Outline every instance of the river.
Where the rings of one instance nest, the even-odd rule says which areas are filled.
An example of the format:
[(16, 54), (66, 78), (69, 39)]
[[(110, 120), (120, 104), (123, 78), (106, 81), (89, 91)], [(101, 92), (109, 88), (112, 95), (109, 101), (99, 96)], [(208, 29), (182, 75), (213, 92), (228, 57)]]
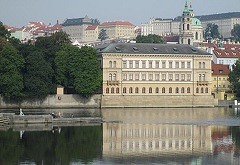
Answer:
[[(128, 164), (193, 165), (240, 165), (240, 110), (229, 108), (148, 108), (143, 109), (139, 108), (126, 109), (122, 108), (116, 108), (112, 109), (101, 109), (101, 115), (104, 123), (94, 124), (81, 124), (61, 127), (56, 125), (51, 124), (0, 126), (0, 165), (53, 165), (104, 164)], [(79, 114), (88, 114), (98, 114), (98, 110), (86, 113), (87, 110), (70, 110), (68, 111), (79, 117)], [(48, 110), (42, 110), (37, 113), (45, 113), (51, 112)]]

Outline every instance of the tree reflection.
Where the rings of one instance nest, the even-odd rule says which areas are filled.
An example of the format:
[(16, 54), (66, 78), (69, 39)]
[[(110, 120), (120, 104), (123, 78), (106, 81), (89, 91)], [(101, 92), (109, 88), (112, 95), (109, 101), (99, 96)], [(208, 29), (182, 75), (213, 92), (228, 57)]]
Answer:
[(102, 153), (102, 131), (101, 126), (85, 126), (83, 127), (70, 127), (62, 128), (60, 133), (58, 132), (24, 132), (22, 139), (19, 138), (19, 132), (12, 132), (11, 130), (3, 132), (0, 132), (0, 164), (9, 165), (15, 164), (20, 162), (29, 161), (34, 162), (37, 164), (69, 164), (72, 162), (80, 161), (84, 163), (88, 163), (99, 157)]

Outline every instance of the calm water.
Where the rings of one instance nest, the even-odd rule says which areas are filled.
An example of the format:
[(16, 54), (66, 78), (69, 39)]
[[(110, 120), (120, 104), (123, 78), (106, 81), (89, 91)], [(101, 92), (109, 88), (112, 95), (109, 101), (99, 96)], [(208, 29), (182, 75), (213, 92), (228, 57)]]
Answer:
[(30, 164), (45, 165), (55, 165), (102, 164), (132, 164), (189, 165), (240, 165), (240, 111), (227, 108), (192, 108), (187, 109), (102, 109), (102, 116), (104, 121), (102, 124), (65, 127), (61, 127), (50, 125), (15, 125), (11, 127), (0, 127), (0, 165), (26, 165)]

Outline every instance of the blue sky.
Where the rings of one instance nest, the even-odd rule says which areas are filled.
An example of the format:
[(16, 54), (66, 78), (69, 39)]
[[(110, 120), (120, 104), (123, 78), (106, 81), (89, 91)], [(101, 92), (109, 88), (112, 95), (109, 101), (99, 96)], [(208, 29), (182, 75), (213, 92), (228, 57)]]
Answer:
[[(131, 22), (136, 25), (142, 25), (140, 24), (148, 22), (151, 17), (158, 18), (173, 18), (177, 16), (181, 15), (186, 0), (0, 0), (0, 20), (5, 24), (12, 26), (21, 27), (25, 25), (30, 21), (41, 21), (48, 25), (50, 23), (55, 24), (58, 19), (60, 24), (67, 18), (76, 18), (83, 17), (87, 15), (91, 18), (98, 18), (100, 22), (117, 20), (126, 20)], [(240, 0), (191, 0), (192, 6), (196, 15), (202, 15), (220, 13), (237, 11), (240, 12)]]

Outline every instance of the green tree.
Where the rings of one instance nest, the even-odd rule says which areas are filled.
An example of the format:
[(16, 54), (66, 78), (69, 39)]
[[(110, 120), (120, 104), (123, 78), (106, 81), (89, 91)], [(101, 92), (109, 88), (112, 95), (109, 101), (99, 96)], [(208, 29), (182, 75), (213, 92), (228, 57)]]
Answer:
[(231, 30), (231, 34), (233, 37), (235, 41), (240, 41), (240, 24), (235, 24), (233, 29)]
[(147, 36), (140, 36), (140, 35), (136, 37), (136, 42), (139, 43), (156, 43), (160, 44), (164, 43), (164, 41), (162, 37), (154, 34), (150, 34)]
[(88, 97), (93, 94), (101, 87), (102, 77), (102, 73), (100, 67), (100, 65), (97, 59), (98, 54), (95, 48), (85, 46), (80, 49), (76, 47), (71, 46), (67, 46), (57, 53), (56, 61), (57, 69), (57, 82), (61, 85), (65, 86), (66, 88), (66, 85), (71, 86), (73, 86), (77, 93), (83, 96), (84, 97)]
[(19, 53), (11, 44), (4, 41), (6, 39), (0, 38), (0, 43), (4, 44), (0, 46), (0, 92), (6, 101), (20, 101), (23, 97), (23, 87), (24, 87), (23, 83), (23, 79), (22, 72), (24, 65), (24, 59)]
[(207, 26), (204, 32), (204, 38), (206, 39), (213, 38), (211, 39), (220, 38), (220, 34), (218, 30), (218, 25), (212, 23), (208, 23), (210, 24), (207, 24)]
[(53, 71), (49, 63), (44, 59), (44, 54), (39, 51), (36, 51), (32, 52), (25, 58), (26, 60), (25, 72), (24, 77), (24, 81), (26, 96), (28, 99), (37, 100), (42, 100), (48, 95), (49, 95), (51, 90), (52, 84)]
[(1, 22), (0, 25), (0, 37), (6, 38), (10, 38), (11, 34), (4, 26)]
[(232, 64), (232, 69), (229, 74), (229, 78), (228, 79), (231, 85), (232, 86), (230, 86), (232, 90), (236, 92), (236, 97), (239, 98), (240, 98), (240, 80), (239, 82), (240, 78), (240, 60), (237, 60), (235, 64), (233, 66)]
[(106, 38), (110, 38), (107, 36), (106, 30), (105, 29), (101, 29), (99, 33), (98, 39), (100, 39), (102, 41), (108, 39)]

